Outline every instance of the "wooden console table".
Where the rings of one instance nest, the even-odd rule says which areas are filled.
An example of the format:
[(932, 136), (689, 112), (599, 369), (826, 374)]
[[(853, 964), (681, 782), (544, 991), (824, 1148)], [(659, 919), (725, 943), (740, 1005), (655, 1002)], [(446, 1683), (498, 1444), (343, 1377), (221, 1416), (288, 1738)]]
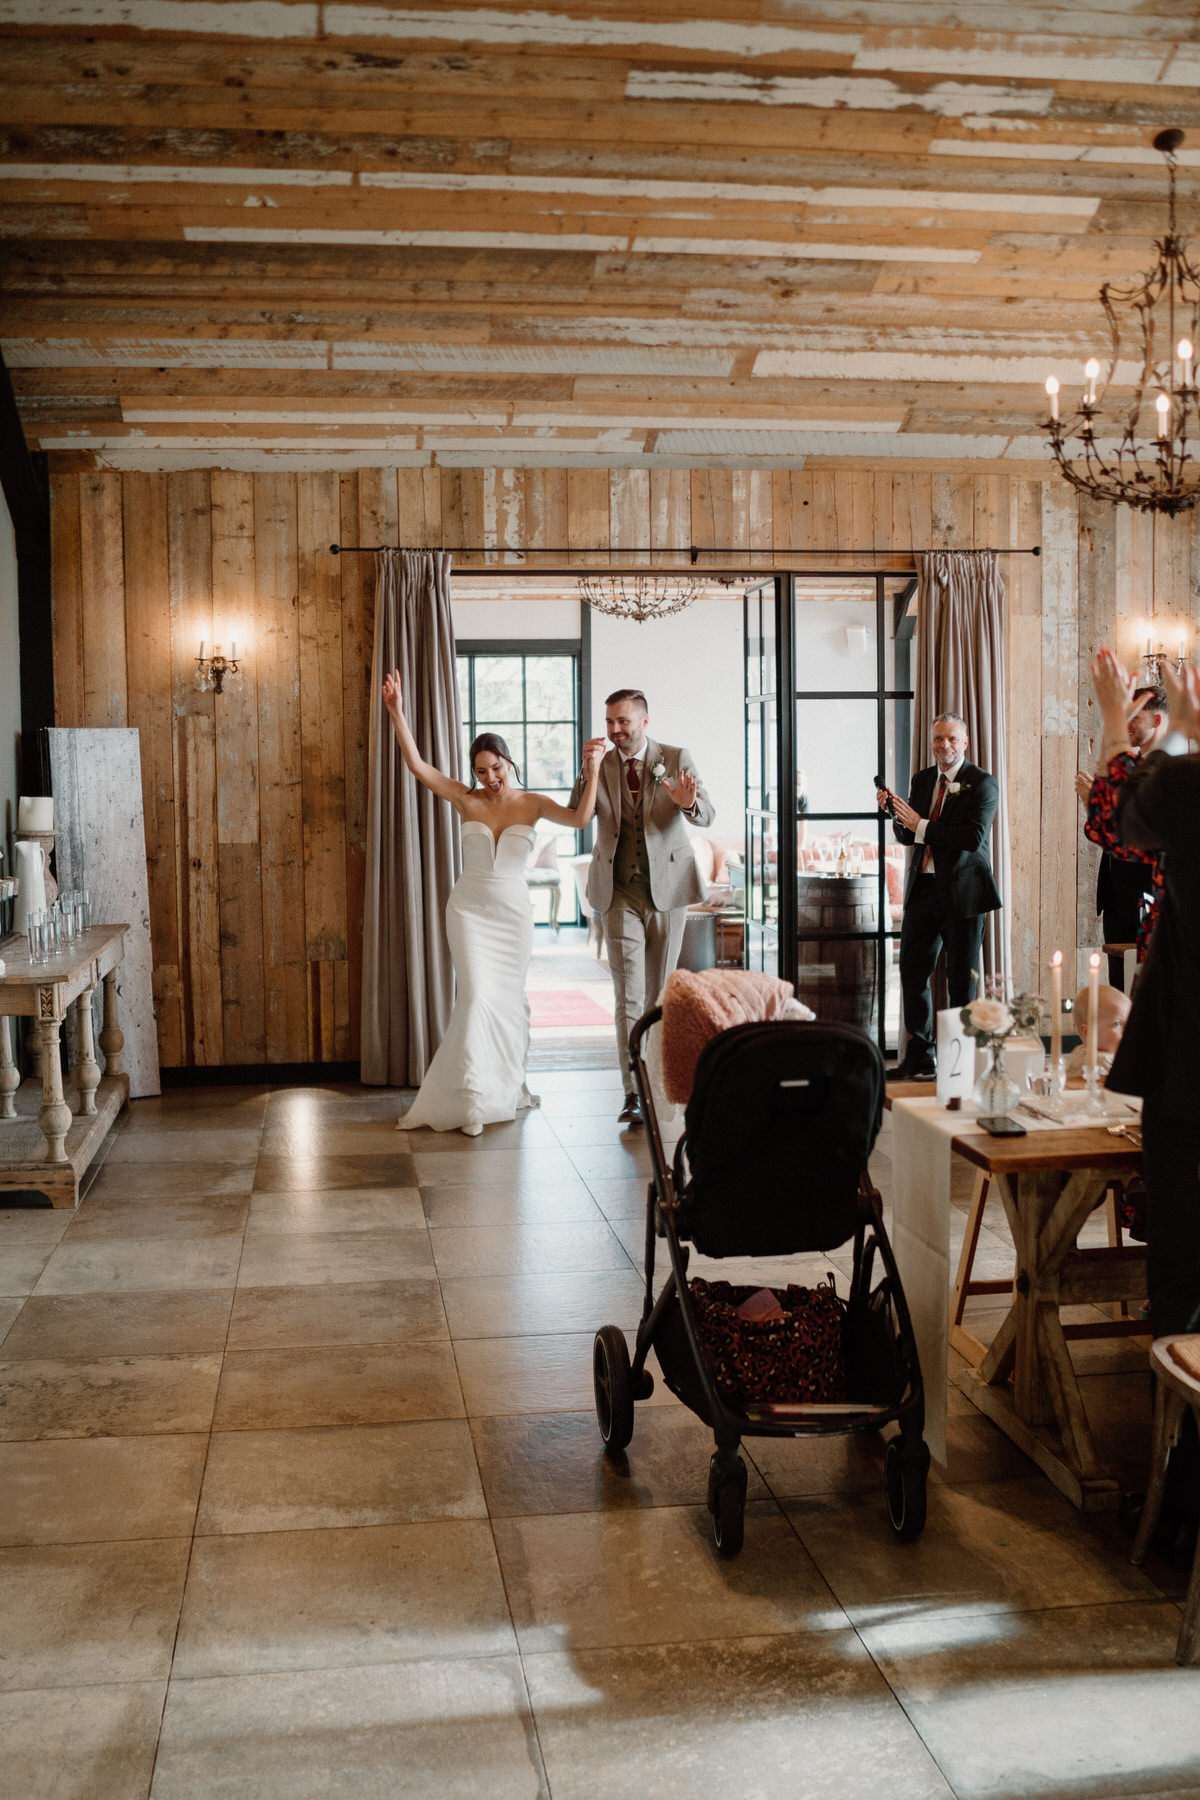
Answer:
[[(93, 927), (47, 962), (31, 963), (25, 938), (16, 935), (0, 942), (0, 956), (7, 968), (0, 980), (0, 1194), (27, 1189), (45, 1193), (54, 1206), (77, 1206), (80, 1181), (128, 1097), (130, 1082), (119, 1066), (124, 1037), (118, 1022), (116, 972), (122, 960), (127, 924)], [(9, 1020), (18, 1017), (31, 1019), (36, 1077), (22, 1083), (14, 1060)], [(76, 1058), (65, 1092), (61, 1061), (61, 1026), (71, 1006), (76, 1010)], [(100, 983), (104, 991), (100, 1048), (105, 1060), (103, 1073), (96, 1059), (91, 999)]]

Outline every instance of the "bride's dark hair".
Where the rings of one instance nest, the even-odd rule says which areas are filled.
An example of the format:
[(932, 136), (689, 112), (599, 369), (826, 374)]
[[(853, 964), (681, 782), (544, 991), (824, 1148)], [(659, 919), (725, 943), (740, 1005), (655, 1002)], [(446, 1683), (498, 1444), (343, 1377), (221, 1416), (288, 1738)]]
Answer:
[(476, 737), (470, 746), (468, 757), (470, 772), (469, 787), (476, 786), (475, 759), (478, 754), (485, 753), (500, 757), (511, 766), (518, 782), (522, 781), (520, 771), (514, 760), (504, 739), (495, 733), (485, 732)]

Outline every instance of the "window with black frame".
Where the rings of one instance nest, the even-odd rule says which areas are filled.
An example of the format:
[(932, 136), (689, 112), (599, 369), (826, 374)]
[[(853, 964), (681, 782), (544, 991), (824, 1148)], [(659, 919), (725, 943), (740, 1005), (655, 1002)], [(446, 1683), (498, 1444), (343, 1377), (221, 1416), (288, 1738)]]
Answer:
[[(463, 725), (464, 772), (470, 742), (483, 732), (494, 732), (505, 740), (519, 769), (522, 785), (567, 804), (581, 760), (581, 656), (578, 642), (554, 640), (460, 641), (457, 646), (457, 669)], [(579, 850), (579, 834), (567, 828), (543, 822), (530, 866), (530, 884), (536, 923), (574, 923), (577, 918), (575, 884), (566, 861)], [(557, 891), (552, 876), (556, 867), (560, 878)]]

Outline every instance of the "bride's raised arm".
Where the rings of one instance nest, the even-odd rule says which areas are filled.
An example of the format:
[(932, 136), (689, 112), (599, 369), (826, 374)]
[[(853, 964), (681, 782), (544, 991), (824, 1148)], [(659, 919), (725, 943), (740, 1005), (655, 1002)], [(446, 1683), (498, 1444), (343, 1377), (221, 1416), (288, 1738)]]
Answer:
[(606, 748), (606, 739), (598, 738), (589, 741), (584, 748), (585, 781), (579, 802), (574, 808), (565, 807), (543, 795), (539, 795), (540, 809), (538, 816), (575, 829), (581, 829), (590, 823), (595, 811), (599, 770)]
[(405, 763), (416, 779), (440, 797), (455, 802), (466, 796), (469, 791), (466, 785), (445, 775), (421, 757), (403, 712), (401, 684), (399, 670), (394, 670), (384, 681), (382, 691), (383, 700)]

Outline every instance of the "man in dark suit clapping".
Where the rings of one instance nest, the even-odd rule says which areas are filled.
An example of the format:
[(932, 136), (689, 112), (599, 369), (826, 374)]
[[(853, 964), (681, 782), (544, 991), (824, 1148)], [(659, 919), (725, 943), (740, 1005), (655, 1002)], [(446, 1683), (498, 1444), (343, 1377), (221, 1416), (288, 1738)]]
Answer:
[(991, 869), (989, 838), (999, 796), (995, 778), (966, 759), (968, 733), (960, 715), (944, 712), (933, 722), (933, 764), (914, 775), (907, 803), (885, 788), (876, 791), (881, 810), (891, 803), (896, 839), (913, 848), (906, 885), (900, 943), (900, 973), (907, 1049), (893, 1079), (932, 1079), (936, 1073), (930, 983), (940, 949), (944, 946), (950, 1006), (962, 1006), (974, 997), (974, 972), (979, 965), (984, 915), (1002, 905)]

